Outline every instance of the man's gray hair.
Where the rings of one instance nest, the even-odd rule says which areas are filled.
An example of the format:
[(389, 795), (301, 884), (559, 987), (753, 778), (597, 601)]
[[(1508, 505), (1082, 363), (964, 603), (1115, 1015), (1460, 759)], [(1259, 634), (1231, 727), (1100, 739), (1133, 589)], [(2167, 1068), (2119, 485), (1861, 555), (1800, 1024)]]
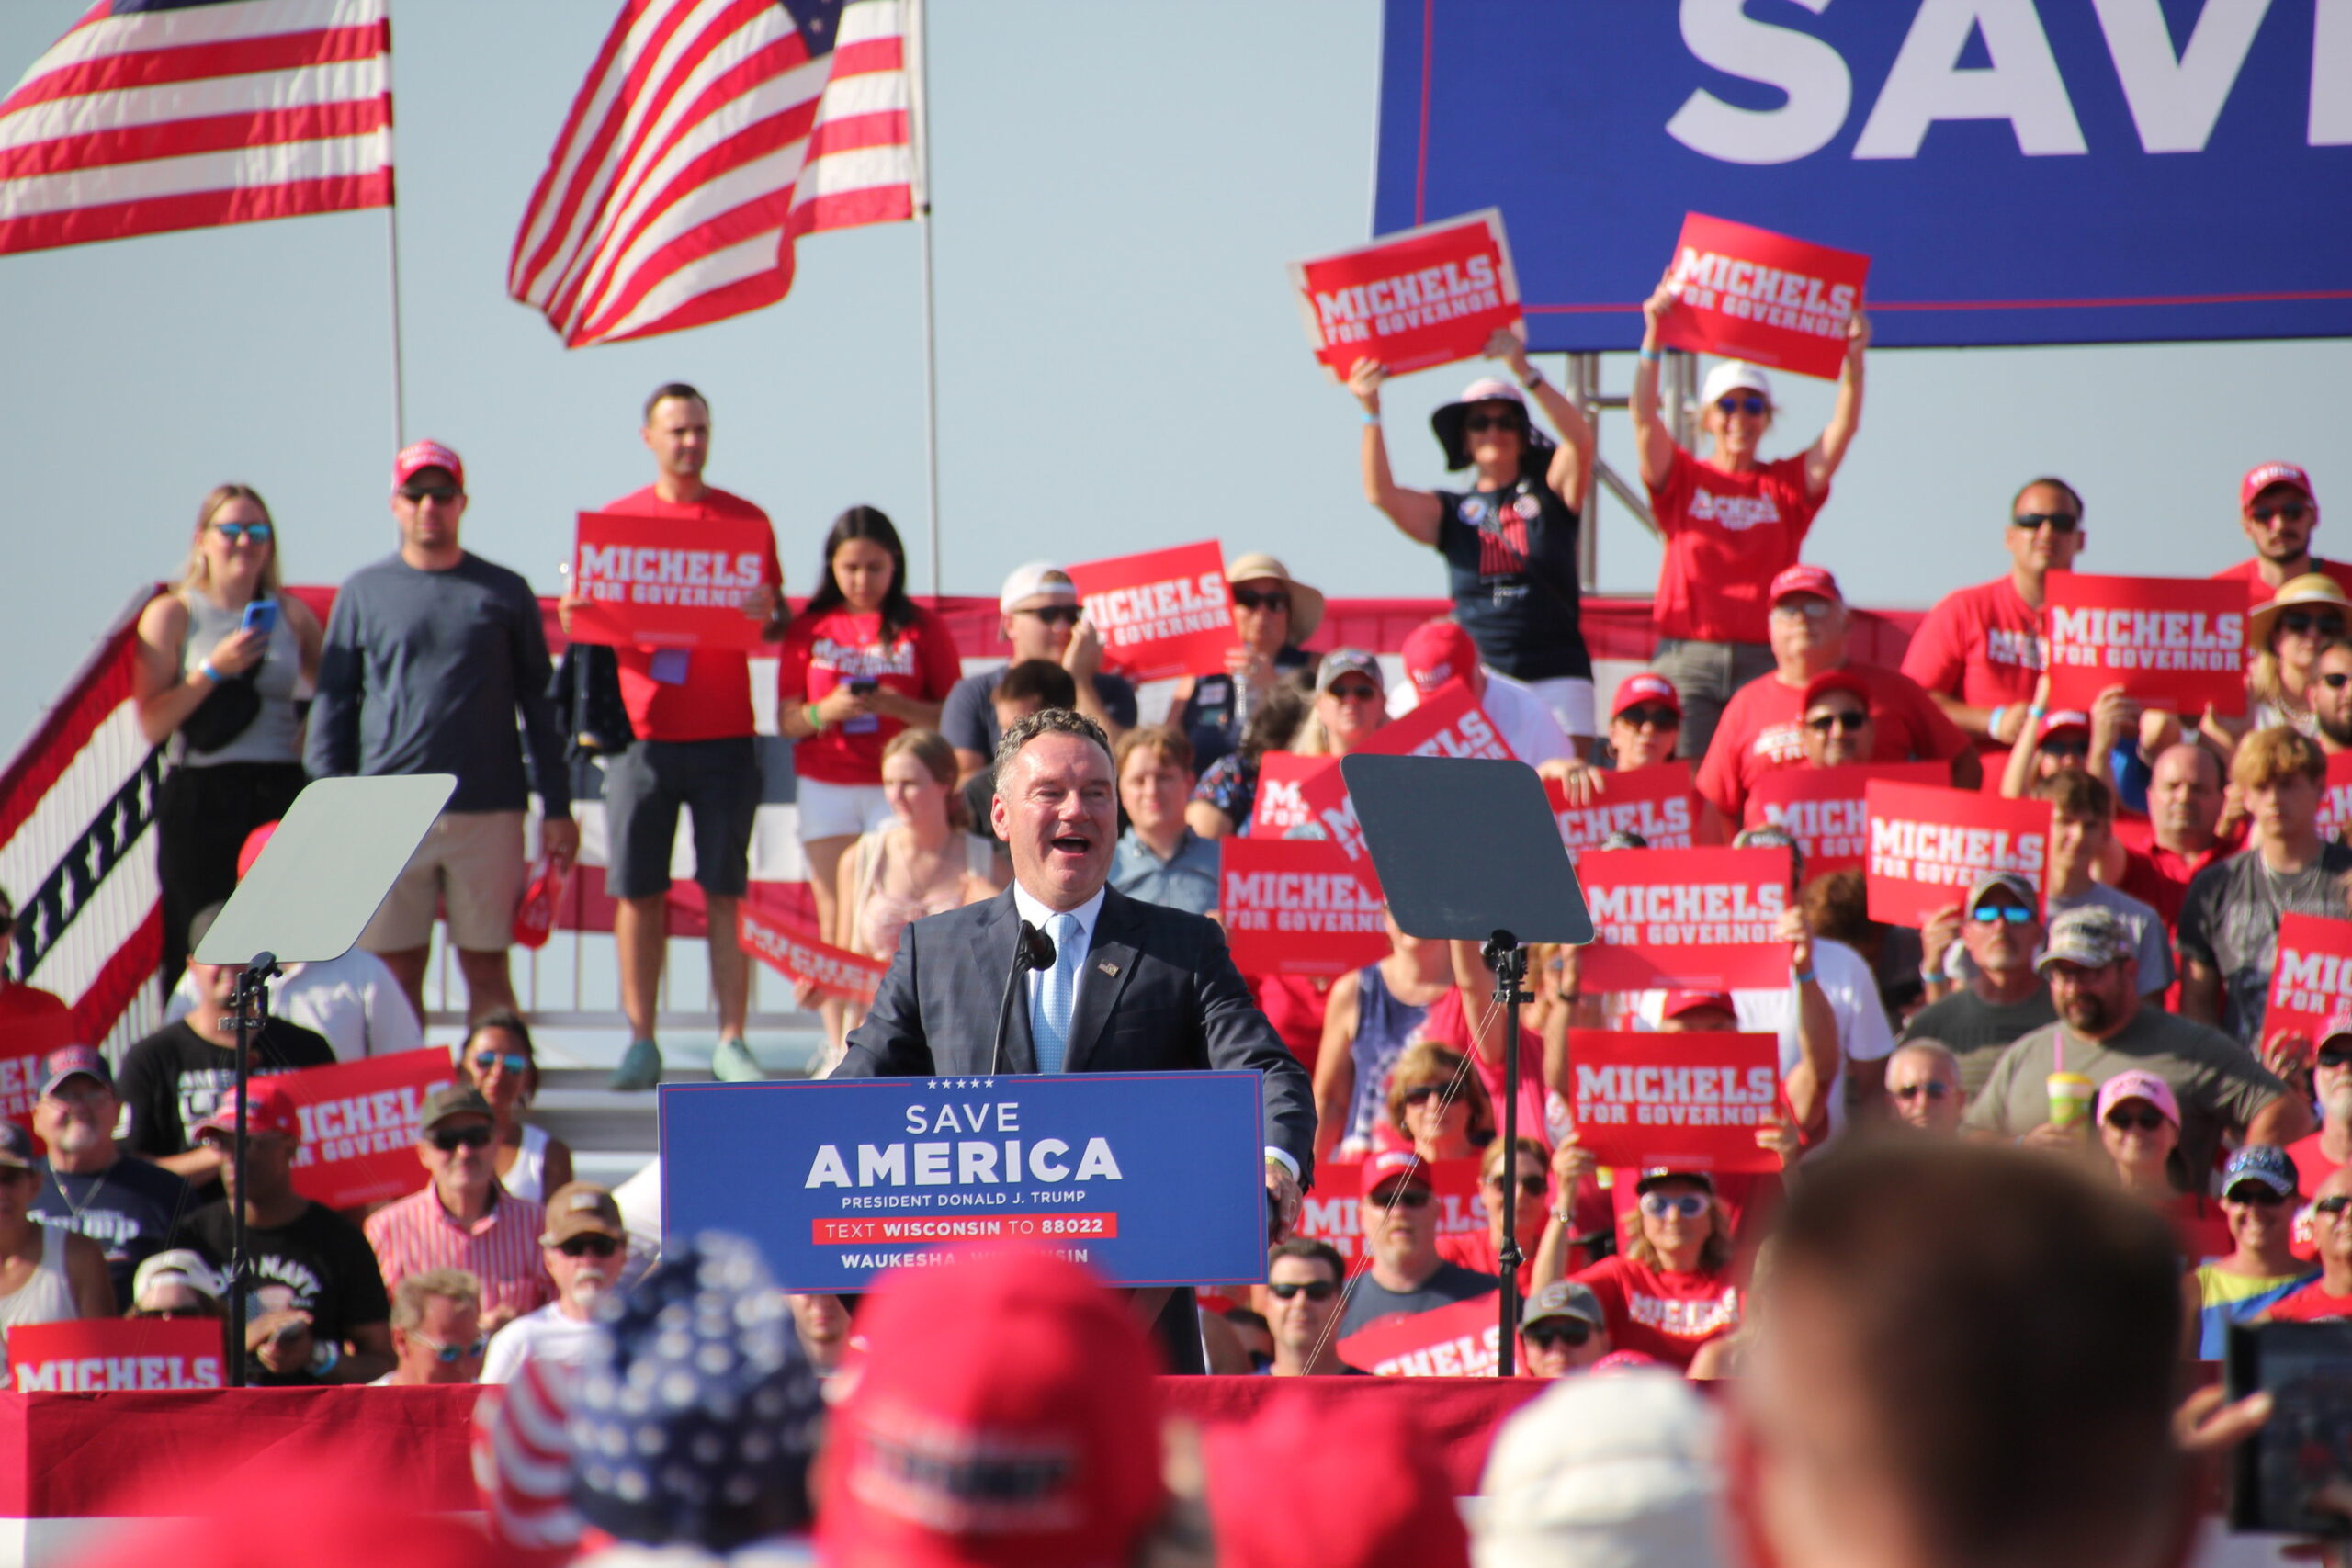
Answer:
[(1957, 1053), (1942, 1042), (1927, 1037), (1901, 1042), (1888, 1058), (1890, 1065), (1894, 1056), (1910, 1053), (1924, 1056), (1948, 1071), (1955, 1080), (1961, 1077), (1961, 1063)]
[(1107, 734), (1097, 722), (1073, 710), (1047, 707), (1017, 720), (1003, 732), (993, 757), (993, 771), (999, 795), (1014, 759), (1029, 742), (1040, 736), (1051, 733), (1075, 735), (1091, 741), (1102, 751), (1107, 762), (1113, 760), (1113, 749)]
[(393, 1290), (389, 1326), (406, 1332), (417, 1329), (423, 1322), (426, 1299), (437, 1297), (460, 1303), (481, 1304), (481, 1286), (477, 1277), (467, 1269), (442, 1268), (402, 1276)]

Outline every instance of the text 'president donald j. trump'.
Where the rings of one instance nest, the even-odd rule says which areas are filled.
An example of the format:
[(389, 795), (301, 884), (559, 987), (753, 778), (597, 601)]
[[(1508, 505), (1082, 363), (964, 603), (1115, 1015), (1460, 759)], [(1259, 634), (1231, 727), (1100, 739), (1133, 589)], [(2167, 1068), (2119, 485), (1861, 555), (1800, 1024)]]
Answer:
[[(1233, 964), (1219, 926), (1205, 918), (1128, 897), (1107, 886), (1116, 840), (1116, 785), (1109, 741), (1093, 721), (1066, 710), (1046, 709), (1010, 727), (997, 750), (992, 825), (1011, 850), (1014, 885), (996, 897), (909, 925), (864, 1022), (853, 1032), (834, 1078), (1030, 1073), (1247, 1069), (1261, 1072), (1268, 1137), (1266, 1183), (1287, 1227), (1295, 1218), (1301, 1187), (1309, 1176), (1315, 1122), (1308, 1076), (1272, 1030)], [(1001, 1063), (991, 1062), (1000, 998), (1023, 919), (1053, 939), (1054, 966), (1026, 973), (1026, 1006), (1015, 1000)]]

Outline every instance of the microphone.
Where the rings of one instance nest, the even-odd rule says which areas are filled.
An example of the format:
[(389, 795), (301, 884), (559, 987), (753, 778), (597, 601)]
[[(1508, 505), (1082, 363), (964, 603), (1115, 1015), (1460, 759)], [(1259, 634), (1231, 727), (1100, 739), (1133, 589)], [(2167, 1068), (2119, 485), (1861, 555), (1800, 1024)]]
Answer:
[(989, 1076), (995, 1076), (1001, 1069), (1002, 1047), (1010, 1026), (1014, 994), (1025, 971), (1051, 969), (1057, 961), (1056, 944), (1048, 934), (1024, 920), (1020, 923), (1001, 998), (990, 1059)]

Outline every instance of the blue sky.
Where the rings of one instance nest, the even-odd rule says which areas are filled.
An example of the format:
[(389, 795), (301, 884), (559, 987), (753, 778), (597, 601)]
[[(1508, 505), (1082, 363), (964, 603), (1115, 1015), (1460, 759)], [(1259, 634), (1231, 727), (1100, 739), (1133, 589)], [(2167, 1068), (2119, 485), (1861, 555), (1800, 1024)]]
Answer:
[[(1038, 556), (1081, 558), (1209, 536), (1283, 555), (1301, 576), (1338, 594), (1438, 593), (1442, 572), (1360, 501), (1353, 409), (1308, 357), (1283, 264), (1366, 238), (1380, 24), (1376, 0), (990, 0), (934, 6), (932, 48), (944, 587), (989, 593), (1012, 564)], [(614, 7), (604, 0), (393, 0), (407, 432), (452, 443), (469, 463), (469, 544), (552, 592), (574, 514), (648, 480), (634, 427), (643, 393), (669, 378), (697, 382), (715, 404), (714, 480), (767, 507), (795, 589), (805, 590), (825, 524), (851, 502), (879, 504), (914, 538), (924, 523), (917, 236), (904, 225), (806, 241), (794, 295), (768, 311), (652, 343), (567, 353), (534, 313), (504, 299), (505, 259), (523, 205)], [(329, 581), (389, 549), (390, 369), (385, 215), (377, 211), (0, 258), (0, 344), (12, 389), (0, 430), (23, 562), (0, 579), (13, 658), (0, 694), (0, 738), (22, 735), (137, 587), (174, 570), (202, 493), (228, 478), (254, 482), (273, 504), (294, 580)], [(2233, 484), (2248, 465), (2278, 455), (2311, 464), (2324, 502), (2346, 493), (2332, 393), (2352, 377), (2343, 343), (2070, 350), (1912, 351), (1874, 360), (1866, 424), (1808, 549), (1865, 602), (1917, 604), (2004, 569), (1999, 533), (2008, 492), (2035, 471), (2063, 472), (2090, 501), (2088, 570), (2206, 572), (2242, 556)], [(1389, 417), (1400, 479), (1427, 485), (1441, 470), (1419, 421), (1473, 373), (1456, 366), (1396, 385)], [(11, 0), (0, 9), (0, 76), (12, 80), (84, 10), (87, 0)], [(1605, 502), (1600, 522), (1603, 589), (1647, 593), (1658, 557), (1630, 517)], [(1808, 442), (1827, 411), (1825, 387), (1792, 389), (1774, 451)], [(2248, 243), (2297, 243), (2288, 217), (2248, 214)], [(1630, 473), (1630, 434), (1610, 416), (1602, 453)], [(1611, 355), (1605, 384), (1623, 391), (1631, 358)]]

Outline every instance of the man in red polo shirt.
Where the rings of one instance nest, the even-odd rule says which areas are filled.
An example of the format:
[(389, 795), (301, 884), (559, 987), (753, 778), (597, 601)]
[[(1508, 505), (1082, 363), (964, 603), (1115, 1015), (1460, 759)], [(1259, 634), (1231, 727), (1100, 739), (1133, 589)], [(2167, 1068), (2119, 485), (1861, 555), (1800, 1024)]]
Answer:
[(2013, 500), (2006, 538), (2013, 565), (2006, 576), (1948, 594), (1932, 608), (1915, 635), (1902, 663), (1902, 672), (1926, 690), (1948, 717), (1970, 736), (1992, 772), (2023, 732), (2038, 674), (2046, 665), (2046, 634), (2042, 612), (2047, 572), (2070, 570), (2085, 541), (2083, 500), (2064, 479), (2042, 478), (2029, 482)]
[(2158, 910), (2169, 930), (2177, 930), (2188, 884), (2200, 870), (2243, 848), (2246, 818), (2240, 816), (2227, 836), (2216, 832), (2224, 807), (2226, 781), (2220, 760), (2197, 742), (2177, 742), (2156, 754), (2147, 791), (2148, 816), (2143, 818), (2118, 818), (2107, 863), (2115, 874), (2101, 878)]
[(1833, 671), (1850, 671), (1866, 692), (1875, 744), (1870, 761), (1888, 762), (1919, 760), (1950, 761), (1954, 785), (1971, 789), (1982, 783), (1982, 766), (1965, 737), (1916, 682), (1896, 671), (1848, 660), (1849, 615), (1835, 578), (1826, 568), (1799, 564), (1781, 572), (1771, 583), (1770, 635), (1776, 670), (1739, 689), (1727, 706), (1698, 773), (1698, 789), (1731, 823), (1744, 820), (1746, 799), (1756, 780), (1765, 773), (1805, 763), (1802, 728), (1805, 693), (1815, 679)]
[[(682, 805), (692, 818), (697, 882), (705, 896), (712, 992), (720, 1021), (710, 1069), (719, 1079), (746, 1080), (764, 1076), (744, 1043), (750, 976), (736, 919), (747, 886), (749, 845), (763, 786), (746, 654), (734, 650), (616, 649), (622, 694), (637, 739), (605, 767), (606, 890), (617, 900), (615, 920), (623, 1007), (632, 1039), (610, 1085), (620, 1091), (650, 1089), (662, 1066), (655, 1032), (660, 979), (667, 947), (670, 863)], [(781, 637), (788, 616), (772, 527), (759, 506), (704, 482), (711, 431), (707, 403), (694, 387), (675, 382), (657, 389), (646, 404), (641, 436), (658, 466), (655, 483), (605, 506), (605, 513), (673, 520), (754, 519), (767, 530), (763, 585), (746, 595), (743, 606), (771, 642)]]
[(2293, 463), (2263, 462), (2247, 472), (2241, 481), (2241, 524), (2256, 552), (2252, 558), (2213, 575), (2216, 580), (2234, 580), (2246, 584), (2250, 608), (2267, 603), (2280, 586), (2294, 577), (2313, 573), (2325, 573), (2352, 593), (2352, 564), (2320, 559), (2310, 549), (2310, 540), (2320, 521), (2313, 486), (2306, 470)]

